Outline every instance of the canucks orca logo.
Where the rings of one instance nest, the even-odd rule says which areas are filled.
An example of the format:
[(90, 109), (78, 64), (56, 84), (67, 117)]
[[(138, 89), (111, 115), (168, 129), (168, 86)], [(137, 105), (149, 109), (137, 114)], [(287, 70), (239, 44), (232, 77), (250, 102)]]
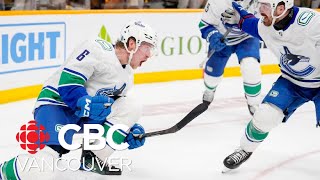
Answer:
[(126, 83), (124, 83), (118, 90), (115, 85), (114, 88), (103, 88), (98, 90), (96, 94), (97, 95), (108, 96), (112, 97), (114, 96), (118, 96), (122, 93), (126, 86)]
[(284, 46), (284, 48), (285, 54), (282, 54), (280, 58), (280, 63), (281, 67), (291, 74), (296, 75), (294, 76), (304, 77), (310, 75), (315, 69), (315, 67), (314, 67), (309, 64), (308, 65), (307, 67), (301, 70), (296, 70), (292, 68), (294, 66), (302, 62), (309, 62), (310, 60), (310, 58), (305, 56), (292, 54), (286, 46)]

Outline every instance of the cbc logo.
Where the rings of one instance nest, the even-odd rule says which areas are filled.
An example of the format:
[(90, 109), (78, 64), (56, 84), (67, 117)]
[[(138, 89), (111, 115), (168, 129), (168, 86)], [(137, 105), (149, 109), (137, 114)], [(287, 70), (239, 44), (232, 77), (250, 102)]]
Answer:
[(26, 124), (21, 126), (20, 130), (21, 131), (16, 134), (16, 140), (20, 143), (20, 147), (25, 150), (29, 152), (30, 154), (34, 154), (38, 152), (38, 147), (40, 151), (42, 149), (46, 146), (45, 145), (44, 142), (48, 142), (49, 138), (50, 138), (49, 134), (44, 132), (45, 129), (43, 125), (38, 126), (36, 121), (35, 120), (31, 120)]

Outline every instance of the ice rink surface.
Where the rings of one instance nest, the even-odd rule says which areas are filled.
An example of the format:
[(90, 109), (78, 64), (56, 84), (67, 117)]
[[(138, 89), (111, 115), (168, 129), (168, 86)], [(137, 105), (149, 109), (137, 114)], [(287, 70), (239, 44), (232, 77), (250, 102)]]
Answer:
[[(125, 168), (122, 176), (106, 176), (94, 175), (92, 179), (123, 180), (231, 180), (320, 180), (320, 174), (320, 128), (315, 128), (316, 120), (313, 103), (307, 103), (295, 112), (286, 124), (281, 125), (273, 130), (265, 141), (254, 153), (249, 160), (238, 169), (226, 174), (221, 173), (223, 159), (238, 147), (240, 138), (244, 131), (246, 125), (251, 117), (247, 109), (243, 91), (241, 78), (224, 78), (217, 90), (215, 98), (209, 109), (180, 131), (174, 134), (148, 138), (144, 147), (135, 150), (115, 152), (114, 157), (123, 157), (132, 160), (131, 171)], [(164, 129), (170, 127), (180, 120), (194, 107), (201, 102), (203, 87), (203, 80), (193, 80), (191, 81), (177, 81), (173, 82), (136, 85), (134, 92), (143, 104), (143, 116), (139, 122), (144, 126), (147, 132)], [(15, 136), (22, 124), (33, 119), (31, 114), (35, 99), (0, 105), (0, 113), (2, 117), (2, 122), (0, 128), (0, 162), (10, 159), (20, 153), (24, 153), (15, 140)], [(265, 95), (279, 75), (264, 75), (262, 82), (262, 94)], [(78, 156), (80, 152), (73, 152), (66, 157)]]

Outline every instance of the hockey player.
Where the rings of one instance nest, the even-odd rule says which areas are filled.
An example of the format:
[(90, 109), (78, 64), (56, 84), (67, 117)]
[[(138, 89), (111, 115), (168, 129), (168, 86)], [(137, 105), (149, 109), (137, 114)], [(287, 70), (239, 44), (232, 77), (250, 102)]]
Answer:
[[(157, 45), (157, 37), (155, 32), (146, 24), (140, 21), (133, 21), (124, 26), (120, 34), (120, 38), (114, 46), (106, 41), (98, 38), (86, 41), (76, 49), (58, 71), (53, 74), (44, 84), (43, 88), (39, 95), (35, 106), (34, 117), (38, 124), (42, 124), (50, 135), (50, 139), (45, 148), (34, 155), (20, 155), (2, 164), (0, 170), (0, 179), (35, 179), (35, 177), (40, 176), (44, 179), (60, 179), (57, 177), (64, 177), (61, 179), (77, 179), (83, 176), (74, 173), (85, 173), (82, 171), (78, 171), (68, 174), (66, 172), (54, 171), (45, 171), (39, 174), (39, 170), (24, 172), (16, 163), (18, 160), (22, 164), (26, 162), (28, 158), (33, 157), (37, 159), (44, 159), (49, 161), (69, 152), (61, 146), (58, 140), (58, 135), (59, 127), (68, 124), (102, 124), (107, 133), (108, 129), (114, 124), (124, 124), (131, 128), (126, 132), (113, 133), (114, 142), (119, 144), (126, 141), (129, 145), (129, 149), (134, 149), (140, 147), (144, 144), (145, 139), (138, 139), (134, 137), (145, 133), (142, 126), (135, 123), (140, 117), (141, 110), (140, 107), (134, 99), (127, 95), (128, 91), (133, 85), (133, 70), (139, 67), (152, 56)], [(99, 167), (103, 167), (103, 163), (114, 151), (108, 144), (103, 150), (85, 151), (81, 154), (85, 161), (81, 160), (83, 169), (91, 169), (91, 171), (101, 174), (121, 174), (120, 170), (116, 168), (110, 170), (108, 166), (100, 170)], [(65, 140), (69, 145), (72, 141), (73, 131), (67, 131), (65, 135)]]
[[(223, 35), (227, 30), (221, 19), (221, 15), (227, 7), (232, 7), (231, 4), (234, 0), (209, 0), (205, 6), (199, 26), (202, 36), (209, 44), (209, 51), (208, 49), (209, 57), (214, 51), (214, 53), (207, 61), (204, 68), (204, 80), (205, 90), (203, 96), (203, 101), (210, 103), (213, 101), (215, 92), (220, 82), (221, 82), (225, 67), (230, 57), (234, 52), (237, 56), (243, 78), (243, 84), (249, 110), (252, 115), (260, 103), (261, 82), (260, 55), (259, 51), (260, 43), (259, 39), (253, 37), (242, 31), (237, 27), (232, 27), (231, 31), (225, 38)], [(251, 0), (245, 0), (240, 2), (253, 11)]]
[(249, 158), (258, 146), (268, 135), (271, 130), (282, 122), (286, 122), (298, 107), (309, 101), (313, 101), (315, 105), (317, 122), (318, 127), (320, 124), (320, 93), (319, 89), (320, 85), (320, 70), (319, 72), (320, 64), (318, 59), (320, 56), (320, 14), (312, 9), (295, 7), (293, 0), (258, 0), (257, 7), (262, 17), (260, 20), (245, 10), (237, 2), (232, 4), (236, 12), (231, 14), (229, 10), (224, 13), (223, 19), (226, 24), (232, 25), (236, 24), (244, 31), (264, 41), (266, 45), (278, 58), (281, 71), (281, 75), (277, 80), (248, 124), (240, 141), (240, 148), (230, 155), (225, 158), (224, 165), (229, 169), (235, 169)]

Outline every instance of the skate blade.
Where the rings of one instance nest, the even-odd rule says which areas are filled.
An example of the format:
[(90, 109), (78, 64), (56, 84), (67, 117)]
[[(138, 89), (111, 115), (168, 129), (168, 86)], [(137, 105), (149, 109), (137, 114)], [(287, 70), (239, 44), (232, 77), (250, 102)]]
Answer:
[(222, 174), (224, 174), (229, 172), (233, 169), (226, 168), (228, 167), (223, 167), (222, 172), (221, 170)]

